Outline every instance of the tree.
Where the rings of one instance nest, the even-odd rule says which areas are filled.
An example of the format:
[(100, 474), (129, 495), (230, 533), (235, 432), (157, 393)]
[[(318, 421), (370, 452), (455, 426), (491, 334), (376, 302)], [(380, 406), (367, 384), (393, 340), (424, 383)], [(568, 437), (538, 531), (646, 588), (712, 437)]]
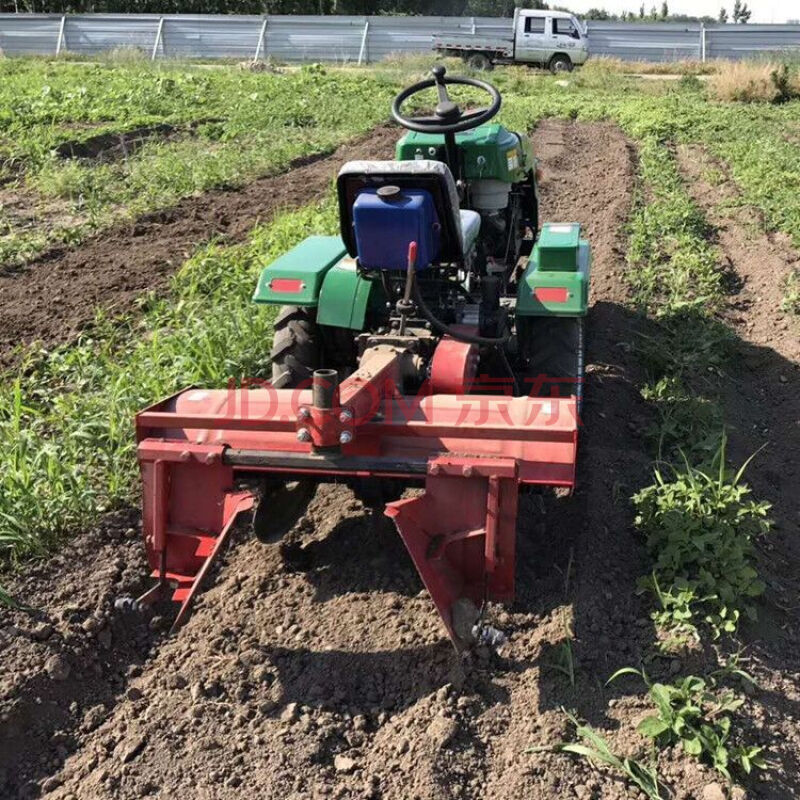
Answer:
[(603, 8), (590, 8), (583, 16), (584, 19), (598, 21), (608, 21), (613, 17)]
[(645, 6), (643, 2), (640, 7), (639, 13), (639, 17), (640, 19), (644, 19), (645, 15)]
[(721, 24), (724, 24), (728, 22), (728, 14), (724, 6), (719, 9), (720, 10), (717, 21)]
[(669, 16), (669, 12), (667, 0), (663, 0), (661, 7), (661, 13), (660, 15), (662, 20), (666, 20)]
[(735, 0), (733, 10), (732, 17), (734, 24), (746, 24), (749, 20), (753, 12), (748, 8), (747, 3), (742, 3), (741, 0)]

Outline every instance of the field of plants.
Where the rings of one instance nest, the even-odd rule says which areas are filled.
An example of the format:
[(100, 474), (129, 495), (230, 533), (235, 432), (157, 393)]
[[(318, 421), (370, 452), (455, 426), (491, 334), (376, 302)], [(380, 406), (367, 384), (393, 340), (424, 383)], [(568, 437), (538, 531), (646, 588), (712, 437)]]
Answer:
[(800, 530), (798, 448), (800, 348), (800, 100), (791, 99), (796, 75), (760, 65), (739, 71), (748, 91), (732, 91), (729, 74), (645, 81), (599, 60), (564, 78), (512, 67), (491, 73), (504, 98), (500, 122), (530, 135), (542, 170), (542, 219), (582, 222), (594, 251), (592, 305), (587, 325), (587, 382), (577, 490), (573, 496), (528, 495), (520, 515), (518, 601), (498, 616), (511, 639), (498, 657), (458, 659), (390, 522), (370, 516), (344, 487), (323, 487), (284, 545), (266, 546), (241, 536), (179, 636), (168, 637), (164, 620), (114, 608), (116, 597), (140, 593), (146, 574), (140, 538), (133, 416), (138, 409), (187, 385), (225, 386), (230, 379), (268, 377), (273, 312), (249, 303), (261, 267), (307, 235), (338, 230), (332, 181), (340, 164), (352, 158), (390, 158), (400, 130), (387, 122), (391, 97), (425, 68), (415, 60), (366, 69), (310, 67), (255, 72), (230, 67), (0, 60), (0, 652), (0, 796), (70, 798), (167, 796), (397, 798), (788, 798), (800, 795)]

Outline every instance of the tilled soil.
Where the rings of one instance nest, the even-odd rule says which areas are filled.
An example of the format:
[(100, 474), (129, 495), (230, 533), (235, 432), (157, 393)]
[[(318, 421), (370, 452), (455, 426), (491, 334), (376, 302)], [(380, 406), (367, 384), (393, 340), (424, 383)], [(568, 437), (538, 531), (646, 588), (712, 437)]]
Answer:
[(391, 157), (397, 130), (386, 126), (339, 147), (335, 152), (297, 159), (285, 173), (259, 179), (242, 189), (213, 191), (183, 200), (174, 207), (125, 222), (90, 239), (75, 248), (55, 248), (20, 269), (0, 271), (0, 368), (11, 365), (19, 355), (18, 348), (37, 340), (47, 347), (74, 339), (81, 330), (92, 323), (98, 306), (117, 314), (131, 308), (144, 291), (163, 289), (169, 278), (197, 246), (218, 235), (231, 243), (243, 239), (257, 222), (266, 222), (282, 210), (306, 204), (328, 191), (338, 166), (350, 159)]
[[(0, 634), (5, 669), (0, 681), (0, 797), (122, 798), (191, 796), (201, 798), (482, 798), (622, 798), (636, 795), (617, 775), (545, 749), (569, 735), (562, 705), (599, 727), (616, 750), (632, 754), (643, 748), (634, 723), (647, 712), (642, 698), (618, 684), (603, 688), (606, 678), (621, 665), (637, 665), (656, 639), (645, 599), (636, 595), (636, 580), (648, 567), (633, 530), (629, 495), (651, 478), (643, 437), (650, 417), (636, 387), (643, 380), (630, 343), (646, 323), (624, 308), (625, 226), (635, 178), (635, 151), (614, 125), (548, 121), (539, 126), (533, 142), (543, 165), (542, 215), (545, 220), (581, 221), (594, 250), (592, 305), (587, 326), (587, 386), (577, 491), (571, 498), (532, 492), (520, 503), (517, 601), (510, 610), (493, 609), (493, 621), (511, 636), (500, 657), (481, 652), (461, 660), (446, 640), (432, 604), (388, 519), (369, 515), (343, 487), (323, 487), (284, 545), (262, 546), (242, 533), (179, 636), (166, 637), (164, 620), (112, 608), (115, 596), (137, 592), (144, 570), (136, 512), (122, 514), (78, 539), (11, 588), (38, 611), (4, 613)], [(770, 706), (771, 686), (754, 696), (753, 733), (777, 747), (780, 762), (770, 780), (753, 786), (754, 797), (786, 798), (795, 795), (797, 694), (788, 672), (780, 705)], [(660, 770), (678, 799), (724, 797), (713, 773), (675, 752), (661, 753)], [(648, 665), (653, 678), (691, 668), (674, 657)], [(782, 746), (768, 729), (780, 708), (785, 715)], [(774, 639), (787, 649), (785, 634), (777, 624)]]

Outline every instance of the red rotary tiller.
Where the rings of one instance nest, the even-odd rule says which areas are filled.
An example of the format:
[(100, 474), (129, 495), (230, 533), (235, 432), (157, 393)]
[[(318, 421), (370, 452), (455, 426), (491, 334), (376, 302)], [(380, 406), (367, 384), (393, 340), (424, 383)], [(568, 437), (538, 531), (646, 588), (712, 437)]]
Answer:
[[(341, 236), (309, 238), (263, 270), (254, 301), (281, 306), (272, 354), (273, 380), (225, 390), (190, 389), (145, 410), (137, 416), (138, 451), (143, 480), (143, 527), (149, 562), (158, 583), (142, 598), (150, 601), (169, 589), (181, 608), (174, 625), (180, 625), (204, 576), (240, 514), (255, 508), (254, 525), (257, 536), (272, 542), (296, 521), (319, 482), (343, 482), (371, 506), (385, 504), (457, 648), (468, 646), (483, 634), (481, 611), (487, 602), (513, 600), (518, 493), (521, 486), (574, 487), (583, 359), (582, 318), (586, 310), (590, 256), (576, 223), (539, 226), (535, 166), (528, 141), (489, 121), (500, 108), (500, 95), (490, 84), (467, 78), (448, 78), (439, 66), (432, 78), (408, 88), (395, 99), (394, 117), (410, 131), (397, 144), (397, 161), (347, 163), (338, 177)], [(450, 99), (447, 86), (464, 83), (490, 93), (491, 106), (464, 112)], [(435, 115), (409, 118), (400, 111), (406, 98), (429, 87), (438, 91)], [(400, 500), (404, 489), (416, 486), (425, 490)]]

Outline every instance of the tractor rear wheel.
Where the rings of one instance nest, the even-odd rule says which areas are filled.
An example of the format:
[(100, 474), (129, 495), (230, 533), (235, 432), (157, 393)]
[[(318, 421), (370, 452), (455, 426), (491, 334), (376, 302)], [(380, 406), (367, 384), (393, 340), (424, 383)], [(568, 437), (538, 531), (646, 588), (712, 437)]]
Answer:
[[(273, 345), (271, 350), (272, 368), (272, 385), (278, 389), (293, 389), (303, 384), (310, 386), (313, 373), (320, 366), (321, 348), (314, 310), (295, 306), (286, 306), (281, 308), (274, 325)], [(304, 512), (316, 490), (316, 482), (308, 479), (286, 482), (273, 478), (264, 478), (261, 483), (260, 498), (253, 515), (253, 529), (256, 536), (262, 543), (273, 543), (279, 541), (294, 525)]]
[(320, 366), (321, 349), (314, 310), (295, 306), (284, 306), (281, 310), (274, 324), (273, 346), (271, 351), (272, 369), (272, 385), (277, 389), (294, 388), (307, 380), (309, 387), (314, 370)]
[[(544, 397), (565, 397), (576, 395), (579, 413), (582, 405), (584, 385), (584, 321), (582, 317), (522, 317), (517, 319), (518, 333), (521, 349), (526, 361), (525, 376), (525, 391)], [(542, 385), (537, 385), (539, 376), (546, 376)]]

